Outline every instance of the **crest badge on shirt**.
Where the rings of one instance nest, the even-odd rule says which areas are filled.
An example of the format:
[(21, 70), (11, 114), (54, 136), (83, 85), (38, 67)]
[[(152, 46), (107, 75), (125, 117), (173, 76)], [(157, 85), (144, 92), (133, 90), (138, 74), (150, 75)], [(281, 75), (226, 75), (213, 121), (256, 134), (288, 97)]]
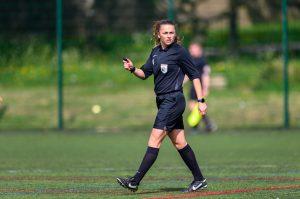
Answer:
[(165, 74), (166, 73), (168, 72), (168, 64), (162, 64), (160, 65), (161, 71), (161, 72)]

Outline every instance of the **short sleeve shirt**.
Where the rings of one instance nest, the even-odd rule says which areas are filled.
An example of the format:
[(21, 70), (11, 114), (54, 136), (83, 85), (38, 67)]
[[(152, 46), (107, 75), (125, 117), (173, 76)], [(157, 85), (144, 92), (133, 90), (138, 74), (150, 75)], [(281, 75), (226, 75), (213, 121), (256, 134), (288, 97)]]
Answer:
[(159, 45), (154, 48), (153, 49), (147, 61), (141, 68), (145, 74), (145, 79), (149, 77), (150, 75), (154, 74), (154, 90), (157, 96), (158, 95), (178, 91), (182, 91), (182, 86), (185, 73), (191, 80), (196, 78), (200, 78), (200, 74), (193, 62), (193, 61), (187, 50), (177, 43), (174, 43), (164, 49)]

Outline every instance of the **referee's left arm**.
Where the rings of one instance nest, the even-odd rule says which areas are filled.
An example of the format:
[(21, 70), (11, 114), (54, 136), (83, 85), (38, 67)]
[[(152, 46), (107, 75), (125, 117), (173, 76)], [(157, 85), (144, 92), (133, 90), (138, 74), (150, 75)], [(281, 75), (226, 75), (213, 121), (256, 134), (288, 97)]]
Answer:
[(197, 97), (199, 104), (199, 110), (203, 116), (204, 114), (205, 116), (207, 106), (205, 102), (202, 90), (200, 79), (200, 75), (198, 71), (193, 63), (191, 58), (188, 52), (184, 49), (183, 50), (181, 53), (181, 55), (180, 59), (182, 68), (184, 72), (188, 76), (190, 80), (192, 80)]

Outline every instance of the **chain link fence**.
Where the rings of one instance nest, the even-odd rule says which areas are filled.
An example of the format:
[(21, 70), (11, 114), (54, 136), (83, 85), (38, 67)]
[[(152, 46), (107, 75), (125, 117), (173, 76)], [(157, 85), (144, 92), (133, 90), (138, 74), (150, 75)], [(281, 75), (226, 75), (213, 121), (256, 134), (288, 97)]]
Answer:
[[(129, 0), (105, 0), (101, 1), (91, 0), (64, 0), (62, 14), (63, 40), (63, 102), (63, 112), (64, 128), (73, 130), (92, 129), (100, 132), (117, 131), (128, 129), (150, 129), (156, 113), (152, 81), (139, 81), (123, 71), (121, 59), (125, 56), (132, 58), (137, 66), (142, 66), (154, 44), (151, 38), (151, 27), (154, 20), (173, 17), (178, 25), (179, 34), (183, 39), (183, 44), (186, 48), (193, 40), (203, 44), (207, 61), (212, 69), (210, 94), (208, 98), (210, 116), (220, 129), (243, 128), (278, 128), (283, 126), (283, 84), (281, 43), (282, 39), (281, 10), (282, 6), (280, 1), (262, 0), (245, 1), (237, 0), (211, 0), (201, 1), (165, 0), (161, 1), (151, 0), (147, 1)], [(0, 97), (0, 131), (12, 130), (57, 129), (58, 114), (56, 34), (56, 1), (22, 0), (2, 0), (0, 4)], [(300, 0), (288, 1), (288, 19), (289, 45), (290, 121), (291, 127), (299, 127), (300, 93), (300, 61), (298, 57), (300, 48), (300, 25), (299, 21), (300, 11)], [(185, 85), (185, 92), (188, 100), (188, 85)], [(189, 113), (186, 109), (185, 117)]]

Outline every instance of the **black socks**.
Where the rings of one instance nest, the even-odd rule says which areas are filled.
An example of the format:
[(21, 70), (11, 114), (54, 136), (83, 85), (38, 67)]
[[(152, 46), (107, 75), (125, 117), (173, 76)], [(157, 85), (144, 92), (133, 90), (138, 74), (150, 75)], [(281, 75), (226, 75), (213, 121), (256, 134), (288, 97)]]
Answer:
[(133, 183), (138, 185), (144, 176), (151, 167), (155, 161), (158, 155), (159, 149), (159, 148), (148, 147), (145, 155), (139, 168), (137, 172), (134, 176), (133, 179), (134, 177)]
[[(138, 170), (134, 176), (133, 175), (133, 179), (132, 183), (139, 185), (140, 182), (151, 167), (155, 161), (158, 155), (159, 149), (159, 148), (148, 147), (144, 157)], [(178, 150), (181, 156), (185, 163), (191, 171), (194, 177), (194, 180), (199, 181), (203, 180), (204, 178), (201, 172), (199, 167), (194, 153), (190, 146), (188, 144), (182, 149)]]
[(199, 181), (203, 180), (205, 178), (202, 175), (202, 174), (199, 167), (194, 153), (191, 147), (187, 144), (185, 147), (177, 151), (181, 154), (180, 155), (185, 163), (191, 171), (194, 177), (194, 180)]

